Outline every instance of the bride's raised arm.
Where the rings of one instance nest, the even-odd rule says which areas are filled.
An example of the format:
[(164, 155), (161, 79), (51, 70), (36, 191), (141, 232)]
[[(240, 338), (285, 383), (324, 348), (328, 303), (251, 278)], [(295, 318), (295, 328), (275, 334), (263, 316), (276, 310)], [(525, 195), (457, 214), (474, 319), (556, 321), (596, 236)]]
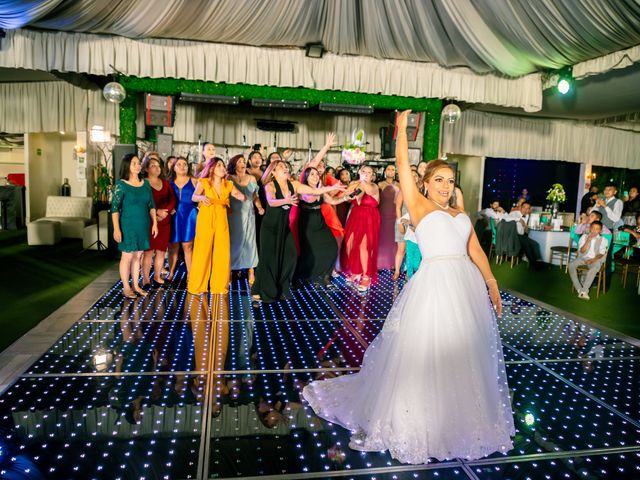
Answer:
[(396, 164), (403, 199), (410, 214), (413, 224), (416, 225), (424, 213), (420, 207), (421, 201), (423, 198), (418, 189), (413, 179), (408, 158), (408, 142), (406, 129), (408, 117), (412, 110), (405, 110), (397, 115)]

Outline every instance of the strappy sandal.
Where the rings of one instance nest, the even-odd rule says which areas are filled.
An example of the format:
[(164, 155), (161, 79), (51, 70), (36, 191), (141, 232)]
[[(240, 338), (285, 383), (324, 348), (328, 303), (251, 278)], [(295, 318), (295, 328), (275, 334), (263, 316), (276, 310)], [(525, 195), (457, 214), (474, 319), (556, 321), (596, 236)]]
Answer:
[(371, 283), (371, 278), (367, 276), (363, 276), (361, 280), (357, 286), (358, 291), (363, 292), (365, 292), (369, 290)]

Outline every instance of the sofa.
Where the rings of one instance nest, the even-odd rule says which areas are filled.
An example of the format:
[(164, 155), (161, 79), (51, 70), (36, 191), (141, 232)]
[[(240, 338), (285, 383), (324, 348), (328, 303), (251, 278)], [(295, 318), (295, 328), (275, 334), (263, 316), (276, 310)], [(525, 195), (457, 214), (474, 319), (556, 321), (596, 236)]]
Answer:
[(88, 197), (47, 196), (46, 213), (44, 217), (29, 223), (27, 226), (28, 240), (29, 245), (38, 245), (42, 244), (36, 232), (42, 231), (41, 226), (32, 225), (29, 229), (29, 225), (38, 223), (49, 222), (60, 223), (60, 234), (61, 238), (74, 238), (83, 239), (85, 227), (94, 223), (92, 216), (92, 199)]

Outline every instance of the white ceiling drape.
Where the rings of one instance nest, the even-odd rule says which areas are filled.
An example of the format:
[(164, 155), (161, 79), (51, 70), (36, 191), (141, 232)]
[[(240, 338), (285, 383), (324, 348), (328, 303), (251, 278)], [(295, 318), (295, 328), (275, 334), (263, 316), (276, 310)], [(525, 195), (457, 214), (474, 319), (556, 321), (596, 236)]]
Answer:
[[(459, 121), (453, 125), (445, 124), (441, 126), (442, 151), (470, 155), (545, 160), (560, 160), (626, 168), (638, 168), (637, 153), (640, 149), (640, 135), (636, 132), (620, 130), (578, 121), (537, 119), (466, 110)], [(16, 133), (67, 131), (84, 131), (95, 123), (118, 135), (118, 118), (116, 106), (104, 100), (100, 91), (89, 91), (61, 82), (34, 82), (30, 83), (0, 83), (0, 131)], [(269, 112), (257, 109), (249, 110), (231, 107), (177, 103), (175, 128), (171, 129), (175, 142), (196, 143), (199, 136), (220, 146), (261, 143), (270, 147), (273, 143), (273, 133), (258, 131), (255, 126), (255, 118), (269, 118)], [(303, 157), (310, 141), (316, 151), (323, 143), (326, 132), (335, 131), (338, 135), (338, 142), (342, 144), (355, 128), (364, 128), (369, 152), (380, 152), (379, 128), (389, 122), (383, 113), (365, 116), (337, 115), (319, 112), (310, 117), (305, 111), (277, 113), (277, 119), (299, 122), (296, 133), (278, 133), (278, 146), (298, 149)], [(138, 115), (140, 136), (143, 130), (142, 115)], [(416, 145), (421, 146), (422, 129)]]
[(445, 67), (467, 66), (477, 73), (499, 73), (511, 76), (518, 76), (546, 69), (557, 69), (640, 44), (640, 4), (635, 0), (520, 0), (498, 1), (450, 0), (182, 0), (162, 1), (136, 0), (3, 0), (0, 12), (0, 28), (16, 28), (24, 26), (45, 29), (116, 35), (132, 38), (164, 38), (271, 47), (301, 47), (310, 42), (322, 42), (331, 53), (437, 63)]
[(634, 132), (627, 131), (595, 125), (590, 122), (567, 120), (554, 120), (495, 114), (470, 110), (465, 110), (457, 124), (441, 124), (441, 151), (476, 156), (544, 160), (555, 160), (590, 163), (598, 165), (635, 169), (639, 168), (640, 135)]
[(435, 64), (394, 60), (384, 60), (360, 56), (347, 56), (328, 54), (321, 59), (308, 58), (301, 49), (279, 49), (175, 40), (134, 40), (123, 37), (59, 32), (42, 32), (27, 30), (8, 31), (0, 53), (0, 66), (50, 71), (54, 70), (105, 75), (114, 73), (110, 65), (127, 75), (156, 78), (178, 78), (219, 82), (335, 90), (425, 98), (447, 98), (474, 103), (484, 103), (521, 108), (527, 111), (538, 111), (543, 103), (540, 74), (532, 74), (514, 79), (492, 74), (479, 75), (467, 68), (446, 69)]
[(24, 133), (68, 131), (66, 132), (85, 131), (95, 124), (102, 125), (109, 131), (117, 133), (119, 126), (118, 106), (104, 100), (101, 91), (85, 90), (61, 81), (52, 82), (0, 83), (0, 132), (20, 134)]

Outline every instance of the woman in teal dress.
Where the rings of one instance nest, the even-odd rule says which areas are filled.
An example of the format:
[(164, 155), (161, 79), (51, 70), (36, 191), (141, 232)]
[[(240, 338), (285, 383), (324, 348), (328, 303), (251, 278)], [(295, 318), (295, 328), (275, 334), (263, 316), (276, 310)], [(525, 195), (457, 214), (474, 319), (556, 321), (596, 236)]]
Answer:
[[(141, 166), (139, 158), (133, 154), (128, 154), (123, 157), (120, 172), (120, 179), (116, 184), (113, 192), (111, 209), (113, 224), (113, 233), (114, 239), (118, 244), (118, 248), (122, 254), (119, 267), (120, 276), (123, 286), (123, 295), (128, 298), (136, 298), (136, 293), (142, 296), (146, 296), (146, 292), (138, 285), (142, 253), (150, 247), (150, 234), (156, 237), (158, 233), (155, 206), (150, 185), (147, 181), (140, 178)], [(132, 282), (130, 287), (129, 281), (130, 277)]]

